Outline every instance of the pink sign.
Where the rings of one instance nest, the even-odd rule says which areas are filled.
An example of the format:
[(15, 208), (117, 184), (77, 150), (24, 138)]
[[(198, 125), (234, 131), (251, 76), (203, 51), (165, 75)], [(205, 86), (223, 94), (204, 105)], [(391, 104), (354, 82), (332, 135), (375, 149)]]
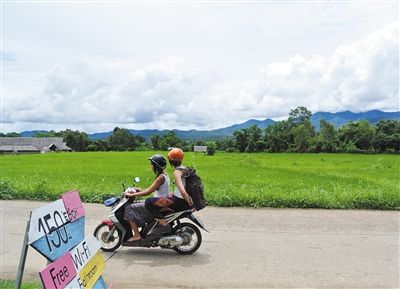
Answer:
[(48, 288), (57, 289), (61, 289), (65, 287), (77, 274), (75, 267), (73, 263), (72, 258), (69, 252), (68, 252), (49, 265), (39, 273), (40, 276), (45, 289), (50, 289)]
[(84, 209), (78, 191), (71, 191), (61, 195), (61, 199), (63, 200), (66, 211), (67, 214), (70, 221), (72, 222), (79, 218), (80, 217), (85, 215)]

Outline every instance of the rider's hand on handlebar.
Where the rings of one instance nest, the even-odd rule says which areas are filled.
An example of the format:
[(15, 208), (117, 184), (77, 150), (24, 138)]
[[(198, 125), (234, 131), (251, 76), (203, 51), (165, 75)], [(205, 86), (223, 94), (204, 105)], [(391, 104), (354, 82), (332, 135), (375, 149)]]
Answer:
[(136, 189), (134, 188), (129, 188), (124, 191), (124, 196), (126, 197), (130, 197), (128, 198), (132, 197), (135, 197)]
[(124, 192), (123, 195), (128, 198), (133, 197), (134, 197), (134, 193), (126, 192)]

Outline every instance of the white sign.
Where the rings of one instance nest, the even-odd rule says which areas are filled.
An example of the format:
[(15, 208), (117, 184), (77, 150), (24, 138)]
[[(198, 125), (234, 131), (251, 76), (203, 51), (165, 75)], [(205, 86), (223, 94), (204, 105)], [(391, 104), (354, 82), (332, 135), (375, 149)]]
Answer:
[(54, 231), (58, 228), (62, 226), (70, 221), (63, 202), (61, 199), (56, 201), (32, 211), (30, 223), (28, 239), (28, 243), (30, 244), (44, 236)]
[(207, 152), (207, 146), (194, 146), (194, 152)]
[(73, 262), (78, 273), (97, 252), (101, 247), (101, 243), (92, 235), (87, 235), (83, 241), (70, 250), (70, 254), (71, 254)]
[[(103, 281), (102, 284), (97, 283), (101, 275), (104, 271), (105, 267), (105, 262), (104, 258), (99, 250), (90, 260), (80, 271), (76, 277), (69, 283), (65, 289), (92, 289), (96, 284), (101, 285), (105, 285)], [(96, 288), (104, 288), (103, 286)]]

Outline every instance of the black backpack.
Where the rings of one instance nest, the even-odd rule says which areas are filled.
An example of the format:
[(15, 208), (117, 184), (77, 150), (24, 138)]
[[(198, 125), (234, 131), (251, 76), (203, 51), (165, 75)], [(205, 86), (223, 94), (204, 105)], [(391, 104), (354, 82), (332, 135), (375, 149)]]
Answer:
[(192, 199), (194, 205), (197, 211), (198, 211), (206, 207), (206, 201), (204, 197), (204, 185), (203, 185), (200, 177), (196, 174), (196, 170), (192, 167), (188, 167), (184, 169), (179, 169), (183, 172), (182, 177), (185, 178), (185, 189)]

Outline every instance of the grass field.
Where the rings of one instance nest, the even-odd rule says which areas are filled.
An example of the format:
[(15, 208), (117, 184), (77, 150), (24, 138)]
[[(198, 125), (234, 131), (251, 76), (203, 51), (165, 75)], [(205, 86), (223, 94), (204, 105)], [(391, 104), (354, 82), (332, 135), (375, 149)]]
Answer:
[[(25, 283), (21, 284), (21, 289), (41, 289), (42, 287), (41, 283), (37, 282), (28, 282), (30, 283)], [(14, 289), (15, 287), (15, 281), (7, 280), (0, 280), (0, 288), (5, 289)]]
[[(186, 153), (184, 164), (196, 167), (205, 184), (207, 201), (210, 205), (225, 206), (281, 207), (308, 208), (337, 208), (400, 209), (399, 155), (316, 154), (262, 154), (218, 153), (214, 156), (205, 156), (201, 154)], [(139, 186), (146, 187), (154, 180), (147, 158), (156, 152), (89, 152), (87, 153), (63, 153), (28, 155), (8, 155), (0, 157), (1, 167), (1, 183), (0, 194), (1, 199), (27, 199), (54, 200), (63, 192), (73, 189), (79, 190), (84, 201), (99, 202), (104, 195), (116, 195), (122, 191), (121, 182), (131, 184), (132, 177), (139, 176), (142, 180)], [(168, 167), (167, 172), (172, 176), (172, 169)]]

